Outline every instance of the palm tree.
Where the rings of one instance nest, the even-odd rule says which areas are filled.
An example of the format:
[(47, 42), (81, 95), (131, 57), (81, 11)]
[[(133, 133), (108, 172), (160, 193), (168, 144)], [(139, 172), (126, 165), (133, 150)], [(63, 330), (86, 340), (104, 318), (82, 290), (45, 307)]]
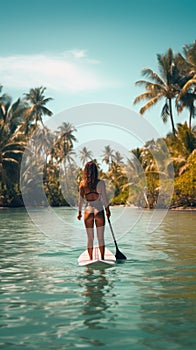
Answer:
[(120, 165), (124, 164), (123, 163), (123, 157), (119, 151), (116, 151), (113, 158), (116, 163)]
[[(8, 95), (4, 94), (0, 96), (0, 121), (5, 125), (9, 126), (10, 133), (14, 133), (19, 126), (24, 120), (25, 108), (26, 107), (23, 101), (21, 101), (20, 98), (15, 101), (16, 102), (12, 102), (12, 98)], [(0, 93), (2, 89), (0, 85)]]
[(87, 146), (83, 147), (81, 151), (80, 152), (80, 159), (82, 163), (83, 167), (88, 160), (92, 160), (93, 156), (93, 155), (92, 151), (89, 150), (85, 147)]
[[(183, 108), (188, 108), (189, 112), (189, 128), (191, 131), (192, 125), (192, 119), (195, 117), (196, 113), (196, 108), (194, 104), (194, 102), (196, 98), (196, 94), (191, 92), (187, 92), (189, 91), (182, 93), (182, 92), (179, 94), (177, 99), (176, 104), (178, 112), (181, 112), (185, 109)], [(186, 90), (181, 90), (184, 91)]]
[(45, 127), (41, 129), (39, 126), (37, 129), (34, 133), (29, 142), (30, 147), (31, 145), (32, 150), (36, 157), (36, 158), (40, 158), (45, 159), (46, 163), (51, 156), (50, 152), (54, 141), (54, 135), (45, 125)]
[(136, 85), (144, 86), (147, 92), (145, 92), (135, 98), (134, 103), (135, 104), (143, 100), (149, 101), (140, 109), (140, 113), (143, 114), (152, 106), (164, 98), (165, 102), (162, 110), (161, 115), (163, 122), (167, 122), (169, 116), (171, 122), (173, 135), (176, 131), (175, 129), (173, 113), (172, 108), (172, 99), (175, 98), (179, 91), (179, 83), (180, 77), (178, 68), (176, 63), (176, 59), (171, 49), (168, 49), (168, 52), (164, 55), (157, 54), (159, 72), (160, 70), (160, 76), (150, 68), (146, 68), (142, 71), (142, 75), (150, 79), (148, 80), (140, 80), (136, 82)]
[(176, 101), (178, 111), (181, 112), (185, 107), (189, 109), (189, 127), (191, 130), (191, 126), (192, 118), (194, 118), (196, 114), (196, 109), (194, 105), (194, 102), (196, 98), (196, 41), (191, 45), (186, 45), (183, 50), (185, 55), (185, 57), (184, 57), (180, 54), (177, 55), (177, 62), (179, 66), (181, 73), (184, 77), (184, 81)]
[(9, 178), (13, 180), (11, 182), (16, 181), (17, 186), (18, 185), (19, 167), (20, 162), (22, 154), (23, 154), (25, 146), (24, 142), (20, 141), (8, 140), (6, 132), (0, 128), (0, 174), (2, 185), (3, 187), (10, 182)]
[(184, 86), (183, 89), (185, 91), (189, 90), (190, 86), (194, 88), (194, 94), (196, 91), (196, 41), (194, 41), (194, 43), (190, 45), (185, 45), (183, 49), (186, 59), (188, 72), (187, 73), (186, 75), (188, 75), (190, 79), (189, 80)]
[(9, 185), (13, 185), (13, 187), (15, 183), (19, 187), (19, 167), (22, 155), (24, 151), (26, 144), (24, 141), (18, 139), (18, 135), (16, 131), (13, 133), (10, 128), (10, 124), (2, 122), (0, 119), (0, 175), (1, 187), (2, 189)]
[(75, 166), (75, 158), (74, 160), (76, 153), (76, 152), (71, 149), (67, 152), (65, 160), (69, 165), (71, 167)]
[(106, 145), (103, 153), (103, 159), (102, 159), (105, 163), (110, 165), (114, 159), (114, 152), (113, 154), (114, 150), (109, 146), (111, 145), (107, 145), (107, 147)]
[(176, 157), (181, 156), (186, 160), (187, 158), (194, 149), (196, 146), (196, 138), (193, 130), (190, 130), (186, 121), (184, 124), (177, 124), (177, 140), (173, 138), (173, 135), (169, 134), (167, 136), (166, 140), (169, 151), (172, 157)]
[(74, 142), (78, 141), (73, 133), (76, 131), (76, 128), (70, 123), (63, 122), (61, 126), (59, 128), (58, 126), (58, 131), (56, 133), (56, 141), (54, 147), (55, 158), (56, 158), (58, 162), (60, 162), (65, 161), (66, 157), (68, 154), (73, 148)]
[(113, 193), (113, 197), (114, 197), (112, 201), (115, 203), (121, 204), (125, 204), (128, 198), (128, 194), (129, 190), (128, 185), (128, 180), (127, 175), (125, 169), (125, 167), (123, 167), (113, 160), (110, 165), (110, 167), (106, 174), (106, 179), (108, 179), (110, 183), (110, 187), (112, 184)]
[(186, 121), (184, 124), (178, 124), (177, 127), (177, 133), (175, 139), (172, 134), (167, 135), (166, 139), (165, 140), (167, 144), (173, 163), (176, 177), (177, 176), (179, 176), (184, 168), (185, 167), (187, 166), (187, 160), (189, 156), (193, 153), (196, 147), (196, 135), (194, 131), (194, 127), (191, 131)]
[(13, 103), (11, 97), (5, 94), (0, 97), (0, 170), (1, 173), (7, 173), (6, 169), (10, 168), (14, 166), (18, 166), (19, 159), (20, 159), (26, 145), (25, 139), (21, 137), (18, 132), (18, 128), (23, 119), (24, 106), (19, 99)]
[[(24, 107), (22, 103), (19, 98), (16, 102), (12, 103), (12, 99), (8, 94), (4, 94), (0, 96), (0, 189), (2, 198), (4, 198), (3, 203), (5, 200), (5, 198), (12, 200), (14, 195), (19, 192), (19, 174), (21, 158), (23, 154), (26, 145), (25, 138), (20, 135), (18, 131), (19, 126), (23, 120), (24, 114)], [(1, 85), (0, 92), (2, 89)]]
[(42, 116), (44, 115), (48, 116), (52, 116), (53, 113), (45, 106), (48, 102), (52, 100), (52, 98), (46, 98), (44, 94), (44, 93), (46, 89), (45, 87), (36, 87), (38, 88), (34, 88), (30, 89), (29, 93), (25, 94), (25, 101), (29, 102), (30, 106), (27, 108), (26, 119), (27, 124), (30, 124), (35, 123), (34, 125), (34, 129), (36, 129), (39, 122), (44, 126)]
[[(12, 99), (9, 95), (5, 94), (4, 94), (0, 96), (0, 120), (4, 122), (5, 124), (6, 120), (6, 111), (10, 105), (12, 101)], [(0, 94), (1, 92), (3, 87), (4, 86), (0, 85)]]

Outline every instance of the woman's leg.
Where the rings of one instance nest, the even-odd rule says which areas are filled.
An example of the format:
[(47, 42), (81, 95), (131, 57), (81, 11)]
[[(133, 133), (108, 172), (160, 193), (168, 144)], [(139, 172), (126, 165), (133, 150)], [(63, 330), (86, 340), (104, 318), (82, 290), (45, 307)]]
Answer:
[(84, 214), (84, 221), (86, 229), (87, 235), (87, 247), (90, 259), (91, 261), (93, 257), (93, 250), (94, 232), (94, 213), (90, 212), (87, 209)]
[(105, 222), (105, 218), (104, 211), (100, 211), (96, 213), (95, 214), (95, 222), (97, 231), (97, 235), (99, 246), (100, 251), (102, 260), (104, 260), (105, 247), (104, 236)]

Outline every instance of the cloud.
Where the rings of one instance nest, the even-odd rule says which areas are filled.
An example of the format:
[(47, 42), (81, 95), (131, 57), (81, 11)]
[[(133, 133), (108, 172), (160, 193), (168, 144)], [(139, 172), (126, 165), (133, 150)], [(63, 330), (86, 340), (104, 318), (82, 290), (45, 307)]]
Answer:
[(85, 62), (91, 64), (100, 64), (101, 62), (100, 60), (92, 59), (87, 56), (87, 51), (83, 49), (72, 49), (74, 50), (65, 51), (65, 57), (70, 57), (70, 56), (75, 59), (77, 59), (75, 60), (81, 59)]
[(66, 50), (65, 55), (67, 52), (71, 54), (74, 58), (78, 59), (79, 57), (79, 59), (84, 58), (88, 55), (86, 55), (86, 50), (82, 49), (72, 49), (74, 50), (67, 51)]
[(108, 87), (115, 87), (116, 83), (112, 80), (101, 77), (100, 73), (96, 72), (94, 64), (99, 62), (97, 61), (88, 59), (86, 51), (81, 49), (68, 51), (58, 55), (41, 54), (31, 55), (19, 55), (4, 57), (0, 57), (0, 83), (5, 86), (13, 89), (25, 89), (41, 85), (54, 90), (64, 92), (75, 92), (100, 89)]

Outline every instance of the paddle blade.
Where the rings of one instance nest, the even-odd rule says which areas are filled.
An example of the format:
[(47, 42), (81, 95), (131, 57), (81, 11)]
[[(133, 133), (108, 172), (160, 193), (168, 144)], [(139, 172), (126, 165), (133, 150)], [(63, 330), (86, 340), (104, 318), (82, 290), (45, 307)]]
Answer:
[(115, 245), (116, 249), (116, 253), (115, 256), (117, 260), (125, 260), (127, 259), (125, 255), (119, 251), (115, 237), (111, 223), (109, 218), (108, 217), (108, 221), (112, 235)]
[(126, 260), (127, 259), (125, 255), (121, 252), (120, 253), (119, 249), (117, 249), (116, 252), (115, 256), (117, 260)]

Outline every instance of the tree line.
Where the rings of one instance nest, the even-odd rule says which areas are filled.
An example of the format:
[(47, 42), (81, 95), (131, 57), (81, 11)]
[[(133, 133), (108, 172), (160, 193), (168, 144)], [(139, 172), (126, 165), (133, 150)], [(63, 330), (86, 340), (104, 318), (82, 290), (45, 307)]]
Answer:
[[(99, 167), (100, 178), (108, 179), (108, 190), (110, 194), (112, 204), (132, 204), (142, 207), (154, 208), (158, 203), (161, 208), (167, 207), (170, 199), (167, 195), (167, 187), (174, 180), (174, 191), (170, 207), (189, 206), (196, 207), (196, 132), (193, 122), (195, 115), (196, 78), (196, 41), (194, 43), (183, 48), (183, 54), (179, 53), (176, 56), (170, 48), (165, 55), (157, 55), (159, 74), (146, 67), (141, 73), (149, 80), (139, 80), (136, 84), (145, 88), (145, 92), (135, 98), (135, 104), (144, 100), (148, 101), (140, 110), (141, 115), (152, 106), (161, 100), (164, 101), (160, 116), (165, 123), (169, 118), (171, 125), (171, 132), (166, 137), (155, 140), (150, 140), (142, 147), (130, 151), (130, 158), (124, 159), (118, 150), (113, 150), (109, 145), (105, 145), (102, 155), (102, 161), (108, 165), (107, 170), (103, 170), (90, 150), (85, 147), (79, 151), (79, 155), (82, 166), (89, 160), (94, 159)], [(67, 205), (77, 205), (77, 188), (82, 175), (82, 167), (78, 166), (75, 160), (76, 154), (74, 149), (77, 138), (77, 129), (69, 122), (64, 122), (56, 131), (52, 132), (44, 124), (44, 116), (53, 116), (52, 112), (46, 105), (53, 99), (45, 96), (46, 88), (42, 87), (33, 88), (21, 98), (13, 102), (11, 97), (2, 91), (4, 87), (0, 86), (0, 206), (23, 206), (20, 184), (20, 174), (24, 186), (23, 191), (29, 191), (29, 197), (33, 192), (34, 178), (38, 173), (42, 174), (43, 183), (38, 185), (43, 186), (49, 203), (54, 206)], [(29, 143), (35, 155), (35, 160), (29, 155), (26, 160), (22, 174), (21, 173), (21, 161), (26, 148)], [(175, 122), (174, 109), (179, 113), (185, 110), (188, 116), (184, 124)], [(164, 156), (166, 145), (171, 157), (166, 160)], [(161, 160), (158, 167), (156, 159)], [(44, 157), (45, 162), (44, 169), (42, 166)], [(162, 176), (162, 181), (160, 184), (160, 176)]]

